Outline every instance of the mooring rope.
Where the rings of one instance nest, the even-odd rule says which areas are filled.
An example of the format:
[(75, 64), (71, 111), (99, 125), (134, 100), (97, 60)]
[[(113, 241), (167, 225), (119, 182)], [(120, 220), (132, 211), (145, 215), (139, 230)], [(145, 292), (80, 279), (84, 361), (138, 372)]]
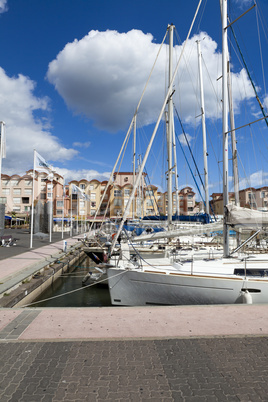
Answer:
[[(20, 306), (22, 308), (27, 307), (40, 303), (55, 299), (63, 296), (77, 292), (83, 289), (85, 289), (101, 283), (107, 280), (106, 278), (104, 279), (99, 281), (85, 286), (80, 287), (82, 288), (75, 289), (71, 291), (66, 292), (62, 294), (54, 296), (44, 299), (34, 302), (30, 303)], [(125, 273), (129, 271), (126, 270), (124, 271), (119, 273), (113, 276), (112, 278), (116, 277)]]

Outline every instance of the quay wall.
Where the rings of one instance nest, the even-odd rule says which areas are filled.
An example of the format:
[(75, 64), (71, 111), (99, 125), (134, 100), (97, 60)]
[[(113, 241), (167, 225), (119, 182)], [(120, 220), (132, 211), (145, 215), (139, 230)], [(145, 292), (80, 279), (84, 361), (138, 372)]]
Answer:
[(74, 270), (76, 263), (87, 256), (81, 248), (76, 248), (61, 258), (57, 258), (40, 269), (37, 269), (33, 274), (28, 276), (21, 282), (7, 292), (0, 300), (0, 307), (5, 307), (12, 308), (23, 307), (33, 303), (46, 289), (48, 289), (61, 274), (67, 272), (71, 272)]

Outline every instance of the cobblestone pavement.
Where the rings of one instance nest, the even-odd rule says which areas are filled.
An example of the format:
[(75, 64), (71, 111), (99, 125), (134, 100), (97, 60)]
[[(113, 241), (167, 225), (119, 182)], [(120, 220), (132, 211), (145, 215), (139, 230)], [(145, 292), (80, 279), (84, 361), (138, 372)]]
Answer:
[(170, 339), (162, 340), (143, 340), (52, 342), (2, 342), (0, 360), (0, 398), (1, 402), (78, 401), (150, 401), (268, 401), (268, 337), (242, 337), (230, 338), (221, 338)]

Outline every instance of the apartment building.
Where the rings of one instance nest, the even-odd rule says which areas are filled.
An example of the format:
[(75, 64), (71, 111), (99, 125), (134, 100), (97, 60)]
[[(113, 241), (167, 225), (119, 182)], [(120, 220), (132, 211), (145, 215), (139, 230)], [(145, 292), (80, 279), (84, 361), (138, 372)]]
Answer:
[[(63, 177), (56, 173), (50, 179), (46, 173), (39, 172), (35, 172), (34, 189), (34, 203), (40, 201), (44, 203), (52, 200), (53, 204), (53, 218), (70, 217), (70, 216), (89, 219), (93, 217), (98, 209), (98, 215), (112, 218), (116, 218), (122, 216), (130, 198), (133, 188), (133, 172), (125, 172), (115, 173), (113, 181), (103, 195), (107, 185), (107, 181), (99, 181), (95, 179), (88, 181), (85, 178), (79, 181), (75, 180), (71, 181), (64, 189), (64, 181)], [(33, 179), (33, 170), (28, 170), (24, 176), (15, 175), (11, 176), (6, 175), (2, 175), (0, 196), (6, 207), (6, 214), (16, 213), (17, 216), (29, 216), (32, 203)], [(134, 200), (130, 203), (129, 208), (128, 218), (136, 218), (153, 215), (167, 215), (167, 194), (159, 192), (156, 186), (152, 185), (146, 185), (145, 180), (147, 174), (142, 174), (142, 184), (137, 187)], [(180, 200), (180, 214), (188, 215), (196, 212), (195, 209), (195, 194), (191, 187), (186, 187), (179, 192)], [(89, 197), (78, 196), (80, 192), (74, 191), (76, 186)], [(176, 201), (174, 192), (173, 197), (173, 215), (176, 211)]]
[[(265, 186), (257, 189), (252, 187), (250, 187), (239, 191), (239, 201), (241, 207), (249, 208), (257, 210), (268, 211), (268, 187)], [(211, 203), (213, 211), (216, 215), (223, 215), (223, 197), (222, 193), (214, 193), (211, 195), (212, 199)], [(235, 198), (234, 193), (229, 193), (229, 203), (235, 203)]]
[(44, 203), (52, 200), (53, 204), (53, 215), (60, 216), (67, 214), (69, 201), (63, 194), (63, 184), (64, 182), (63, 177), (56, 173), (54, 174), (52, 178), (48, 178), (47, 173), (35, 172), (34, 186), (33, 185), (33, 170), (28, 170), (24, 176), (14, 175), (10, 176), (2, 173), (0, 196), (1, 202), (5, 204), (5, 210), (7, 215), (14, 213), (18, 216), (25, 217), (29, 216), (32, 204), (33, 188), (34, 187), (34, 203), (40, 201)]

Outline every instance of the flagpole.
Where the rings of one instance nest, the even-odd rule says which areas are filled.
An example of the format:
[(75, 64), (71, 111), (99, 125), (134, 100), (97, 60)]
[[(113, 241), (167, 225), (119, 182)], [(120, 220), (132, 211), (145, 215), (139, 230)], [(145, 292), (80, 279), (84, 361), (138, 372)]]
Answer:
[(51, 173), (51, 198), (50, 215), (51, 215), (50, 218), (50, 236), (49, 240), (51, 244), (52, 241), (52, 230), (53, 214), (53, 173)]
[(32, 188), (32, 199), (31, 216), (31, 226), (30, 243), (30, 248), (34, 247), (33, 246), (33, 228), (34, 210), (34, 189), (35, 171), (35, 148), (34, 150), (34, 156), (33, 171)]
[[(71, 183), (71, 229), (70, 234), (71, 238), (73, 234), (72, 219), (72, 188), (73, 188)], [(70, 190), (69, 188), (69, 192), (70, 194)]]
[(77, 193), (77, 234), (79, 234), (79, 227), (78, 212), (78, 191)]
[(4, 122), (2, 121), (0, 122), (1, 128), (1, 134), (0, 151), (0, 190), (1, 192), (2, 183), (2, 179), (1, 181), (2, 175), (2, 164), (3, 148), (4, 131)]
[(63, 194), (62, 198), (63, 200), (62, 215), (62, 239), (64, 238), (64, 234), (63, 230), (64, 226), (63, 221), (64, 223), (64, 204), (65, 196), (64, 198), (65, 190), (65, 181), (63, 181)]

